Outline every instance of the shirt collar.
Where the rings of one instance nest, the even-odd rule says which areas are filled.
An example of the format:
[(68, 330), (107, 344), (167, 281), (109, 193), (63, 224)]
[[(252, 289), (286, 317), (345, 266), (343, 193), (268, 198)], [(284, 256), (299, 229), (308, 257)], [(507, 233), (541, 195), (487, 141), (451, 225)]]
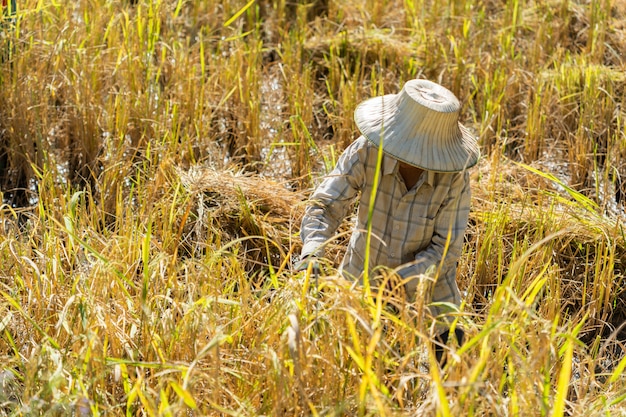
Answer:
[(383, 162), (382, 160), (383, 168), (383, 175), (388, 175), (395, 174), (398, 168), (398, 162), (396, 159), (389, 156), (385, 154), (383, 154)]
[(426, 182), (427, 183), (432, 186), (434, 185), (435, 180), (435, 172), (433, 171), (427, 171), (427, 175)]

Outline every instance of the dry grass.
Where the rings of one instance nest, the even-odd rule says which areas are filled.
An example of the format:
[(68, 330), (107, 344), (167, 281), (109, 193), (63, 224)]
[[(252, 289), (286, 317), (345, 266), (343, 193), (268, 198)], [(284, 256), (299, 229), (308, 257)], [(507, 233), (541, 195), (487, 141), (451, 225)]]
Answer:
[[(0, 415), (538, 415), (624, 415), (626, 319), (624, 215), (624, 123), (626, 26), (624, 5), (617, 0), (577, 1), (313, 1), (308, 4), (279, 1), (84, 1), (62, 4), (25, 0), (13, 19), (3, 19), (0, 31), (0, 184), (4, 203), (0, 208)], [(372, 95), (395, 92), (405, 79), (424, 76), (447, 85), (463, 100), (464, 121), (480, 138), (484, 157), (473, 173), (473, 208), (459, 279), (466, 301), (457, 320), (469, 334), (465, 345), (453, 348), (448, 367), (440, 373), (430, 354), (431, 323), (419, 304), (394, 316), (329, 271), (319, 277), (291, 273), (292, 258), (301, 249), (297, 233), (306, 195), (355, 135), (352, 113), (357, 103)], [(329, 254), (336, 266), (343, 247), (340, 239)]]

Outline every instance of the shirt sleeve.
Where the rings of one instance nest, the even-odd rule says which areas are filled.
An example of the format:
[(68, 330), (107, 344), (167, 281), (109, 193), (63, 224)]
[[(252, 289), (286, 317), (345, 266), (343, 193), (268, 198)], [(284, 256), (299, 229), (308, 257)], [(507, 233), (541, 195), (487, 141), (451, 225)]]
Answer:
[(448, 195), (436, 216), (433, 235), (430, 245), (415, 255), (415, 261), (398, 270), (399, 275), (403, 278), (424, 274), (433, 265), (437, 268), (442, 265), (440, 276), (451, 270), (456, 270), (456, 265), (461, 255), (464, 242), (464, 236), (469, 218), (471, 194), (469, 173), (465, 172), (464, 174), (457, 175), (452, 184)]
[(364, 161), (366, 148), (362, 137), (347, 148), (340, 157), (334, 170), (324, 179), (311, 196), (301, 224), (300, 236), (303, 243), (301, 258), (311, 255), (321, 257), (325, 255), (324, 246), (334, 235), (337, 229), (346, 215), (349, 208), (356, 195), (361, 189), (364, 183), (365, 168)]

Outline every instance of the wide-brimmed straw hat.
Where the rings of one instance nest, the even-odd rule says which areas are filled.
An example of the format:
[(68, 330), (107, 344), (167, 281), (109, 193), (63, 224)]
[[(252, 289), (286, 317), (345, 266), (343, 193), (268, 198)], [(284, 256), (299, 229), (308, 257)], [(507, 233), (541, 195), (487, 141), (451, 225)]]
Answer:
[(473, 166), (477, 163), (480, 155), (479, 147), (476, 139), (459, 121), (460, 103), (453, 93), (444, 87), (431, 81), (415, 79), (407, 82), (400, 93), (371, 98), (358, 105), (353, 116), (362, 135), (377, 146), (381, 144), (385, 153), (401, 161), (426, 170), (441, 172), (458, 172)]

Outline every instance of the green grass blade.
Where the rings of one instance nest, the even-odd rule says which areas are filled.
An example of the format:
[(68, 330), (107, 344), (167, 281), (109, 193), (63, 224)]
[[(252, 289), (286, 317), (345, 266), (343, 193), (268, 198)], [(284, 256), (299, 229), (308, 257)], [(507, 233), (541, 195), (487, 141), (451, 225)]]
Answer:
[(256, 0), (250, 0), (247, 4), (238, 11), (229, 19), (225, 22), (223, 26), (226, 27), (230, 26), (235, 20), (239, 17), (249, 8), (253, 5)]

